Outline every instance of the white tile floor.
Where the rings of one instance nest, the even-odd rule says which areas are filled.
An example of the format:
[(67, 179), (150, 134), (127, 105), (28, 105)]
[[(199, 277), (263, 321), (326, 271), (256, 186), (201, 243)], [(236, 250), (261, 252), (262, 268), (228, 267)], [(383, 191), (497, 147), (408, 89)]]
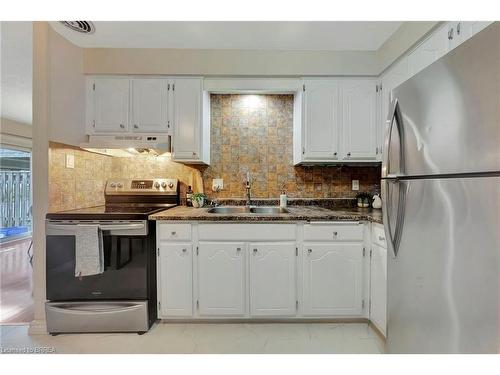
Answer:
[(27, 326), (0, 326), (0, 348), (47, 347), (54, 347), (56, 353), (215, 353), (219, 354), (230, 353), (343, 353), (384, 353), (384, 343), (368, 325), (363, 323), (347, 323), (343, 324), (321, 323), (310, 324), (294, 323), (266, 324), (179, 324), (166, 323), (154, 325), (149, 332), (141, 336), (134, 334), (67, 334), (55, 336), (45, 335), (27, 335)]

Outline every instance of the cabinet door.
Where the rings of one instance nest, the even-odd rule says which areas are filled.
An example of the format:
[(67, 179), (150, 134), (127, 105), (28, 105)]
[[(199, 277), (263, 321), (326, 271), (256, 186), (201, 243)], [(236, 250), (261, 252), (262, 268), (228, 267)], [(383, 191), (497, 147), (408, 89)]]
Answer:
[(250, 257), (250, 314), (253, 316), (292, 316), (296, 314), (296, 247), (295, 243), (254, 243), (249, 245)]
[(354, 243), (350, 244), (319, 244), (305, 243), (302, 256), (303, 270), (303, 314), (307, 316), (358, 316), (362, 314), (362, 245)]
[(198, 258), (198, 307), (200, 316), (240, 316), (244, 315), (246, 311), (245, 296), (245, 281), (246, 277), (245, 266), (245, 258), (244, 243), (234, 243), (214, 242), (212, 243), (199, 243)]
[(440, 58), (446, 54), (448, 50), (448, 27), (443, 26), (433, 34), (413, 51), (408, 57), (408, 67), (410, 76), (414, 75)]
[(173, 156), (173, 160), (186, 161), (199, 161), (202, 157), (201, 143), (202, 131), (201, 101), (202, 97), (202, 81), (198, 78), (179, 78), (172, 82), (172, 86), (174, 114)]
[(347, 80), (342, 83), (342, 113), (343, 117), (342, 126), (343, 148), (343, 158), (346, 160), (354, 160), (358, 159), (365, 160), (376, 159), (376, 137), (377, 115), (376, 107), (377, 99), (376, 82), (369, 80)]
[(135, 132), (165, 132), (169, 129), (170, 125), (168, 117), (168, 97), (169, 91), (166, 79), (134, 79), (131, 81), (132, 109), (131, 118), (132, 130)]
[(454, 21), (448, 23), (448, 41), (449, 51), (455, 48), (485, 28), (493, 22), (490, 21)]
[(371, 261), (371, 272), (370, 295), (370, 319), (381, 332), (385, 334), (386, 330), (386, 314), (387, 292), (387, 250), (376, 244), (372, 244)]
[(95, 132), (110, 133), (123, 132), (128, 131), (129, 123), (129, 80), (121, 78), (100, 78), (93, 81), (93, 107), (94, 111), (93, 128)]
[(326, 80), (309, 80), (304, 82), (305, 88), (304, 99), (303, 147), (302, 152), (304, 161), (337, 160), (339, 155), (339, 124), (341, 120), (339, 90), (339, 85), (338, 81)]
[(159, 284), (158, 286), (160, 306), (160, 317), (180, 316), (187, 317), (191, 317), (193, 312), (192, 303), (193, 303), (192, 292), (192, 247), (190, 243), (184, 244), (160, 244)]

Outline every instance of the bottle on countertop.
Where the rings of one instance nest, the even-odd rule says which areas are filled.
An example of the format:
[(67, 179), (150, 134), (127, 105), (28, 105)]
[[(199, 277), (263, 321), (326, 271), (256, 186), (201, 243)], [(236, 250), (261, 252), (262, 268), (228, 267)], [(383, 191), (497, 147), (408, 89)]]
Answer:
[(287, 197), (286, 192), (283, 185), (282, 190), (280, 197), (280, 207), (285, 208), (286, 208), (287, 204)]
[(192, 198), (193, 192), (191, 185), (189, 185), (187, 190), (186, 193), (186, 206), (191, 207), (193, 206), (192, 202)]

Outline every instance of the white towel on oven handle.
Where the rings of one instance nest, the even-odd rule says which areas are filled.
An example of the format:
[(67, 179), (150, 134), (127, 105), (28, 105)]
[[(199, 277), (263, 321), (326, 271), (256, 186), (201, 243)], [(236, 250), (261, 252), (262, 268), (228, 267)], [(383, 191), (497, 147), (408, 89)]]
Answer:
[(80, 277), (100, 274), (104, 272), (104, 260), (103, 239), (102, 232), (98, 225), (86, 224), (79, 224), (76, 226), (75, 241), (75, 277)]

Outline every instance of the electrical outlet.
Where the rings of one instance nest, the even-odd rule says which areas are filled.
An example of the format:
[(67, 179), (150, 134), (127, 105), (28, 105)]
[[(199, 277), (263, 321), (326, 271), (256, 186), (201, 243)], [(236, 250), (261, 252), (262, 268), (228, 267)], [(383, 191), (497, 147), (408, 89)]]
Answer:
[(354, 191), (358, 191), (359, 189), (359, 180), (352, 180), (352, 190)]
[(223, 179), (213, 179), (212, 182), (212, 190), (215, 191), (220, 190), (218, 191), (223, 190)]
[(73, 169), (74, 167), (74, 154), (66, 154), (66, 162), (65, 164), (66, 168), (70, 168)]

